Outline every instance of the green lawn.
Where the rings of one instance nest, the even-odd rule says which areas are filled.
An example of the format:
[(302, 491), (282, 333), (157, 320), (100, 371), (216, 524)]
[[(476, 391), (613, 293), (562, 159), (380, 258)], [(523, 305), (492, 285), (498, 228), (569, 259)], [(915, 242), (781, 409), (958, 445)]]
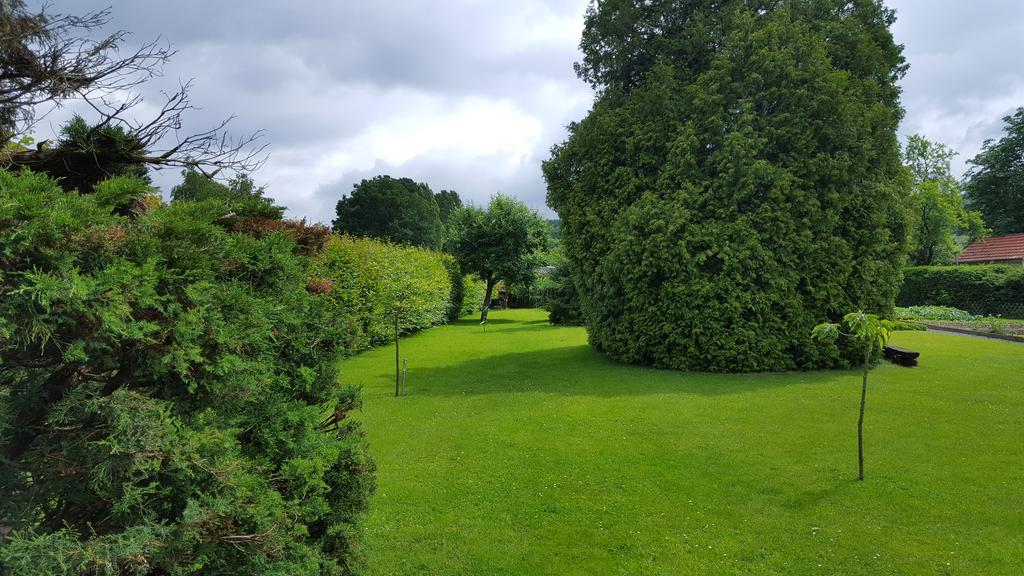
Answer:
[(367, 522), (369, 574), (495, 575), (560, 574), (751, 574), (909, 574), (1024, 575), (1024, 345), (949, 335), (899, 332), (895, 343), (922, 351), (921, 367), (909, 369), (883, 364), (872, 373), (865, 428), (866, 482), (856, 483), (856, 415), (860, 376), (854, 372), (735, 376), (678, 373), (613, 364), (588, 349), (584, 329), (548, 327), (545, 313), (533, 310), (496, 312), (485, 331), (473, 320), (434, 329), (403, 340), (403, 356), (409, 357), (408, 397), (393, 399), (394, 349), (379, 349), (344, 362), (344, 380), (365, 386), (363, 419), (378, 467), (378, 487)]

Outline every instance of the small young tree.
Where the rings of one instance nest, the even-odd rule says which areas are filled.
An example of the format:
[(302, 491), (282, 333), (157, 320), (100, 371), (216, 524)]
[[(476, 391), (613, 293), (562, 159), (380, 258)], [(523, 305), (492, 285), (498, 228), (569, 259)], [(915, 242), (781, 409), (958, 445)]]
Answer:
[(812, 338), (824, 341), (834, 341), (841, 336), (852, 338), (863, 347), (863, 375), (860, 406), (858, 422), (858, 452), (859, 480), (864, 481), (863, 434), (863, 427), (866, 399), (867, 385), (871, 359), (875, 351), (881, 350), (888, 341), (894, 328), (892, 322), (880, 318), (876, 315), (859, 312), (854, 312), (844, 316), (842, 324), (830, 323), (825, 323), (815, 326), (812, 331)]

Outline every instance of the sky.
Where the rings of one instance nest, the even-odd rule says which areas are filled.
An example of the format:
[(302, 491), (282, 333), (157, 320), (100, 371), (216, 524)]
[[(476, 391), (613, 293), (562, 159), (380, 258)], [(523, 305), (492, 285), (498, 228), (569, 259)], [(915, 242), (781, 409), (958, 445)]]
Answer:
[[(111, 7), (110, 30), (130, 30), (129, 45), (159, 37), (171, 43), (178, 52), (159, 77), (142, 89), (149, 102), (158, 103), (160, 90), (174, 90), (180, 81), (194, 80), (192, 99), (203, 108), (187, 116), (184, 132), (203, 130), (234, 114), (231, 130), (242, 135), (265, 129), (270, 156), (253, 178), (295, 218), (330, 223), (337, 200), (362, 179), (384, 174), (426, 182), (433, 190), (454, 189), (467, 201), (484, 205), (495, 192), (515, 196), (547, 216), (554, 215), (545, 205), (545, 186), (540, 167), (553, 145), (565, 139), (565, 125), (586, 115), (594, 95), (573, 73), (587, 0), (363, 0), (284, 2), (277, 0), (179, 0), (170, 4), (148, 0), (51, 0), (51, 11), (72, 13)], [(999, 138), (1003, 117), (1024, 104), (1024, 3), (1014, 0), (886, 0), (899, 16), (893, 31), (911, 67), (903, 83), (906, 115), (901, 134), (920, 134), (958, 150), (953, 171), (959, 176), (987, 138)], [(153, 179), (166, 192), (181, 178), (175, 170), (164, 170)], [(51, 126), (59, 122), (66, 109), (47, 119)]]

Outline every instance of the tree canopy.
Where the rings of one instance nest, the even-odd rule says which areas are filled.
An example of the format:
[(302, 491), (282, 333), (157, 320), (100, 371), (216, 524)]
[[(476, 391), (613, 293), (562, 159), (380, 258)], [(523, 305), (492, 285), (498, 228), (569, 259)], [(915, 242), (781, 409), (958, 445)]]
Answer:
[(910, 181), (901, 165), (896, 129), (902, 116), (897, 82), (907, 67), (889, 29), (895, 14), (874, 0), (795, 0), (790, 2), (727, 0), (721, 2), (608, 0), (590, 5), (576, 72), (599, 91), (588, 117), (569, 126), (569, 140), (555, 147), (543, 170), (548, 183), (548, 203), (561, 216), (563, 248), (571, 262), (591, 345), (615, 359), (682, 369), (754, 371), (833, 366), (857, 360), (849, 350), (831, 345), (807, 346), (804, 336), (822, 317), (837, 318), (845, 310), (861, 308), (884, 314), (892, 308), (905, 258), (906, 231), (902, 208)]
[(476, 275), (486, 282), (485, 296), (481, 319), (485, 320), (494, 285), (501, 280), (510, 283), (525, 282), (531, 279), (541, 262), (540, 253), (546, 245), (548, 233), (548, 224), (539, 214), (517, 199), (502, 195), (494, 196), (486, 209), (470, 206), (456, 211), (451, 220), (451, 235), (448, 248), (459, 263), (463, 272)]
[(226, 209), (240, 216), (255, 216), (279, 220), (284, 216), (285, 207), (274, 205), (274, 199), (266, 197), (264, 188), (256, 186), (251, 177), (244, 173), (237, 174), (225, 184), (217, 181), (194, 169), (182, 170), (182, 182), (172, 188), (171, 195), (172, 201), (189, 201), (193, 202), (215, 200), (224, 203)]
[(416, 182), (408, 178), (396, 178), (385, 175), (363, 180), (354, 186), (352, 193), (338, 201), (336, 208), (337, 217), (333, 223), (333, 230), (353, 235), (383, 238), (399, 243), (434, 249), (441, 249), (443, 235), (439, 209), (433, 193), (427, 184)]
[(449, 190), (442, 190), (434, 195), (434, 197), (439, 209), (439, 215), (442, 225), (447, 225), (452, 215), (459, 209), (463, 207), (462, 201), (457, 192)]
[[(910, 262), (914, 265), (948, 265), (954, 263), (956, 254), (962, 249), (960, 244), (970, 242), (982, 236), (986, 231), (980, 212), (968, 210), (957, 180), (952, 176), (950, 162), (956, 153), (944, 144), (931, 142), (919, 135), (911, 135), (908, 140), (903, 153), (904, 161), (911, 173), (913, 184), (909, 198)], [(962, 238), (962, 243), (957, 242), (957, 236)]]
[(997, 141), (991, 140), (986, 141), (981, 152), (969, 162), (973, 166), (967, 174), (965, 188), (970, 208), (980, 210), (986, 223), (996, 235), (1024, 232), (1024, 108), (1019, 108), (1014, 114), (1003, 118), (1005, 124), (1003, 137)]

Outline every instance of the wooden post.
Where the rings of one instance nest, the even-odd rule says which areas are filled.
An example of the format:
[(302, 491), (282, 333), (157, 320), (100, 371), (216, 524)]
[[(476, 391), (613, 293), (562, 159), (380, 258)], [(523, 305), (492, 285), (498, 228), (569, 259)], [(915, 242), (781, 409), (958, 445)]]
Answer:
[(870, 364), (871, 348), (869, 343), (865, 356), (863, 371), (862, 387), (858, 423), (858, 453), (859, 481), (864, 481), (863, 431), (866, 398), (866, 394)]
[(399, 312), (396, 308), (394, 319), (395, 350), (395, 397), (400, 396), (400, 369), (399, 365), (400, 361), (399, 354)]

